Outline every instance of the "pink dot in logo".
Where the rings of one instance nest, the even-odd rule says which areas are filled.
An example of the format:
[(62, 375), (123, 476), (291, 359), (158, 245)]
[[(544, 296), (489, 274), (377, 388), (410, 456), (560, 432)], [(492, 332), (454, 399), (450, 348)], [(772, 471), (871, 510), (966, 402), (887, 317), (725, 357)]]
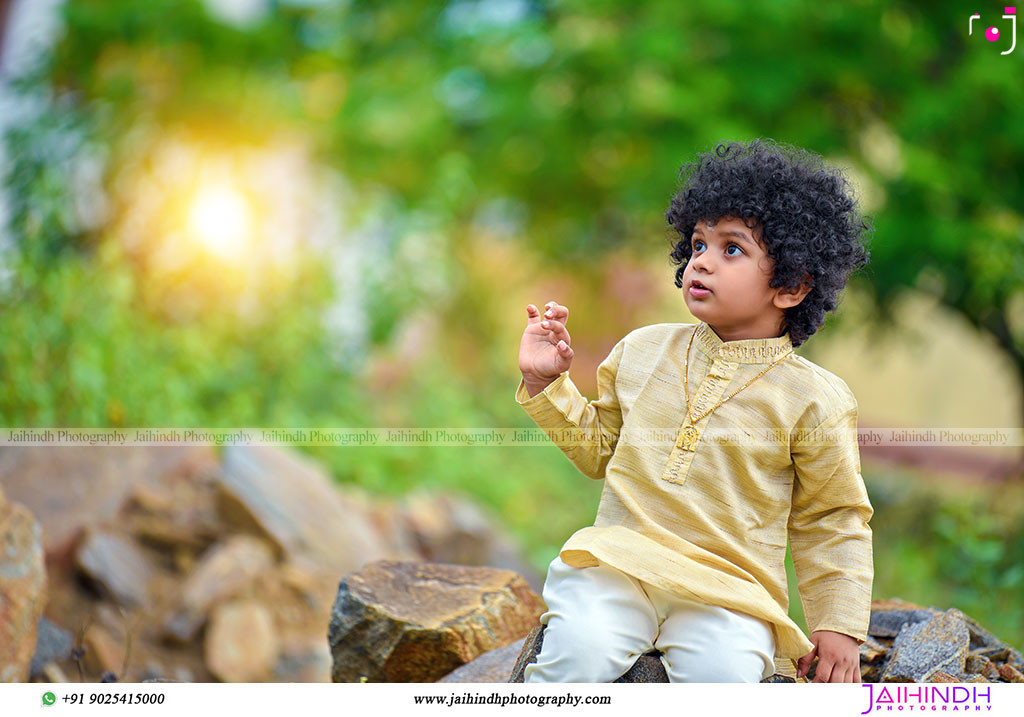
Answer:
[(991, 42), (996, 42), (999, 38), (999, 31), (996, 27), (991, 27), (986, 30), (985, 35), (986, 39)]

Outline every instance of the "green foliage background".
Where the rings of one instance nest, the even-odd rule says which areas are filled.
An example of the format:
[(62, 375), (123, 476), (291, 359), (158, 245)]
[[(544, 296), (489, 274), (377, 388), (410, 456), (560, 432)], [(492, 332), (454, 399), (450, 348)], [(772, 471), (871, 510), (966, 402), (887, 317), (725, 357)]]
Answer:
[[(491, 278), (467, 260), (480, 233), (495, 235), (521, 256), (596, 286), (615, 251), (662, 252), (669, 237), (662, 217), (680, 164), (720, 140), (770, 136), (846, 162), (877, 215), (871, 267), (854, 282), (874, 300), (876, 326), (885, 329), (895, 297), (911, 288), (933, 293), (995, 340), (1024, 376), (1024, 254), (1021, 157), (1024, 146), (1022, 56), (966, 35), (968, 13), (956, 2), (670, 2), (277, 2), (246, 28), (220, 22), (198, 1), (73, 0), (65, 6), (65, 32), (46, 63), (17, 82), (21, 92), (45, 101), (37, 120), (8, 132), (12, 248), (0, 304), (0, 417), (10, 426), (529, 426), (511, 396), (518, 378), (503, 318), (522, 311), (494, 293)], [(83, 229), (71, 208), (74, 156), (99, 150), (107, 186), (122, 163), (170, 127), (201, 127), (223, 140), (300, 135), (322, 165), (342, 174), (355, 190), (357, 207), (384, 207), (398, 227), (379, 255), (394, 262), (424, 224), (444, 240), (429, 251), (440, 289), (428, 295), (411, 285), (422, 266), (363, 277), (368, 341), (340, 360), (324, 324), (339, 290), (315, 255), (303, 264), (301, 279), (266, 302), (258, 316), (245, 321), (218, 306), (186, 319), (170, 316), (146, 293), (147, 275), (120, 247), (113, 223)], [(876, 595), (961, 607), (1016, 644), (1024, 645), (1021, 501), (896, 495), (876, 501)], [(571, 532), (592, 521), (600, 486), (581, 479), (556, 449), (407, 447), (313, 450), (341, 480), (393, 495), (424, 486), (454, 487), (475, 496), (496, 511), (526, 546), (539, 571)], [(424, 310), (438, 318), (439, 349), (419, 357), (396, 396), (367, 381), (372, 355), (391, 345), (406, 316)], [(927, 483), (926, 479), (868, 474), (872, 496), (891, 483)], [(613, 328), (583, 313), (575, 331), (600, 338)]]

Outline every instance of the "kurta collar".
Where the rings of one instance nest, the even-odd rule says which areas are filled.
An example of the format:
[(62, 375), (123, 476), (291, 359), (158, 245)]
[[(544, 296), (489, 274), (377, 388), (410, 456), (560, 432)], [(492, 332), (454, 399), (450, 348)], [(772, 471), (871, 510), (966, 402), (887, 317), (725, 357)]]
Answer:
[(723, 341), (706, 322), (700, 321), (695, 330), (694, 342), (709, 358), (742, 363), (772, 363), (794, 349), (788, 332), (779, 337)]

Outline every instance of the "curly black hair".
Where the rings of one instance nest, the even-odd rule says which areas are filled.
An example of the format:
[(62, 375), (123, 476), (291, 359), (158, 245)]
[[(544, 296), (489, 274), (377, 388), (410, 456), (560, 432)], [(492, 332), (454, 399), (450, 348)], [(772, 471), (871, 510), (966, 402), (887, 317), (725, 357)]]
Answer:
[(871, 218), (860, 213), (849, 181), (838, 168), (825, 165), (821, 157), (807, 150), (760, 137), (746, 144), (738, 142), (723, 143), (679, 169), (683, 184), (672, 199), (665, 218), (681, 239), (670, 238), (672, 264), (676, 264), (675, 285), (682, 289), (684, 269), (692, 254), (691, 237), (697, 222), (730, 217), (742, 219), (775, 262), (771, 288), (795, 288), (807, 274), (812, 288), (799, 304), (786, 310), (781, 331), (789, 332), (792, 345), (799, 346), (825, 323), (826, 313), (836, 308), (838, 297), (852, 272), (867, 265), (870, 254), (860, 239), (873, 229)]

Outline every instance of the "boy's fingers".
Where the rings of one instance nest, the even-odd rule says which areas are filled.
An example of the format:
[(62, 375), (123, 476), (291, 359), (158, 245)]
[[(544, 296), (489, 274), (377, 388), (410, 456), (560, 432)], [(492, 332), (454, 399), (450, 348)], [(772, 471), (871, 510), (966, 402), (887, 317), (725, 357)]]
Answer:
[(538, 323), (542, 320), (541, 313), (536, 306), (532, 304), (528, 304), (526, 308), (527, 308), (528, 320), (528, 324), (534, 324)]
[(545, 305), (545, 318), (556, 319), (563, 323), (567, 322), (568, 316), (568, 308), (552, 301)]
[(810, 653), (809, 653), (798, 659), (798, 676), (803, 677), (808, 672), (817, 652), (817, 647), (815, 646)]
[(833, 670), (833, 663), (826, 660), (819, 660), (815, 675), (814, 682), (830, 682)]
[(555, 341), (561, 339), (569, 343), (571, 339), (567, 331), (560, 321), (546, 319), (541, 322), (541, 327), (549, 331), (553, 332), (553, 337)]

